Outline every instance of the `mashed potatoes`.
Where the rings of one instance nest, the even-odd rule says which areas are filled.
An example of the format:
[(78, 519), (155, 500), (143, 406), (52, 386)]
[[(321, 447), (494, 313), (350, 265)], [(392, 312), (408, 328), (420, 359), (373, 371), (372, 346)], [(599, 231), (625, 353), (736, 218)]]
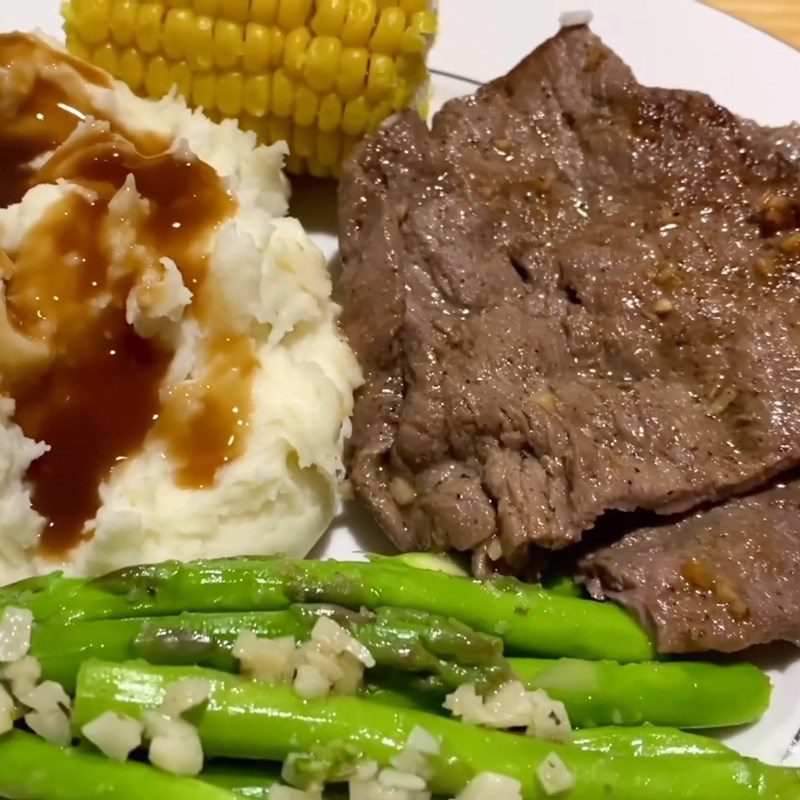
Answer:
[[(232, 123), (215, 124), (174, 98), (155, 103), (138, 99), (120, 85), (28, 37), (0, 37), (0, 154), (9, 170), (9, 156), (36, 139), (38, 114), (64, 135), (25, 150), (37, 171), (26, 170), (24, 191), (8, 196), (13, 176), (6, 174), (0, 220), (0, 543), (0, 582), (61, 567), (72, 573), (94, 573), (130, 563), (240, 554), (307, 553), (333, 518), (358, 366), (338, 332), (325, 260), (295, 220), (286, 218), (288, 187), (282, 172), (283, 146), (261, 147)], [(65, 537), (59, 528), (78, 520), (79, 534)], [(53, 431), (52, 442), (30, 432)]]

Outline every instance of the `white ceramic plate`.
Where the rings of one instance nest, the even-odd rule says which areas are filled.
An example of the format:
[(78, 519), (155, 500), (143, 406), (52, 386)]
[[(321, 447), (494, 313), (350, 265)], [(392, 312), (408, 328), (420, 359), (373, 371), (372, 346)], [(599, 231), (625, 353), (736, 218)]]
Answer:
[[(688, 0), (536, 0), (441, 0), (441, 33), (430, 60), (436, 72), (435, 95), (437, 103), (471, 91), (475, 81), (485, 81), (505, 72), (544, 39), (556, 31), (561, 11), (590, 8), (594, 13), (593, 28), (633, 66), (642, 82), (705, 91), (733, 110), (767, 124), (778, 125), (800, 118), (800, 53), (731, 18)], [(724, 735), (729, 742), (745, 753), (776, 763), (800, 764), (800, 750), (789, 752), (800, 723), (800, 660), (792, 647), (777, 647), (756, 653), (753, 657), (769, 670), (776, 688), (771, 709), (759, 725)], [(313, 555), (324, 557), (355, 557), (366, 551), (387, 551), (388, 546), (362, 511), (352, 507), (345, 510)], [(300, 181), (295, 190), (294, 210), (329, 257), (336, 255), (334, 194), (331, 189)], [(60, 35), (59, 0), (0, 0), (0, 30), (40, 28), (53, 35)]]

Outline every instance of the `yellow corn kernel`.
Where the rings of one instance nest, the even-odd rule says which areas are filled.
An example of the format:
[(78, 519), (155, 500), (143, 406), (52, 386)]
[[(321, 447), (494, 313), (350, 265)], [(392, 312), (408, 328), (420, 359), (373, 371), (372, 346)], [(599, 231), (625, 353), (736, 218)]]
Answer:
[(250, 21), (266, 25), (272, 24), (276, 18), (279, 0), (251, 0), (250, 11)]
[(342, 48), (341, 40), (331, 36), (320, 36), (311, 41), (306, 54), (306, 61), (303, 73), (305, 80), (311, 87), (320, 92), (324, 92), (330, 89), (335, 82)]
[(384, 100), (376, 104), (371, 110), (370, 115), (370, 119), (368, 127), (369, 130), (375, 130), (394, 110), (390, 101)]
[(219, 75), (217, 86), (217, 107), (222, 114), (226, 117), (236, 118), (242, 113), (243, 103), (243, 80), (241, 74), (237, 72), (230, 72)]
[(343, 106), (341, 98), (334, 92), (325, 95), (321, 100), (319, 112), (318, 124), (320, 131), (330, 132), (339, 128), (342, 120)]
[(111, 37), (117, 44), (127, 46), (133, 42), (135, 33), (138, 5), (138, 0), (115, 0), (111, 6), (108, 23)]
[(364, 47), (344, 47), (339, 58), (339, 66), (336, 77), (336, 88), (345, 100), (355, 97), (362, 92), (365, 88), (369, 63), (369, 52)]
[(214, 74), (210, 73), (201, 73), (196, 75), (192, 87), (192, 93), (191, 98), (193, 106), (202, 108), (208, 112), (216, 107), (216, 78)]
[(295, 153), (301, 157), (309, 157), (315, 152), (316, 136), (316, 132), (312, 127), (306, 126), (299, 126), (295, 125), (290, 144), (291, 152)]
[(347, 102), (345, 105), (342, 116), (342, 128), (345, 133), (352, 136), (358, 136), (363, 134), (366, 130), (370, 119), (368, 106), (364, 97), (360, 96)]
[(198, 15), (211, 17), (215, 19), (220, 15), (221, 0), (193, 0), (193, 8)]
[(398, 0), (377, 0), (378, 9), (382, 11), (383, 9), (396, 6), (398, 5)]
[(430, 11), (421, 11), (411, 15), (410, 25), (421, 34), (425, 36), (431, 36), (435, 35), (437, 28), (437, 19), (436, 14)]
[(427, 10), (428, 6), (428, 0), (400, 0), (399, 5), (407, 16), (417, 12)]
[(394, 62), (398, 80), (413, 85), (415, 89), (426, 82), (427, 74), (427, 67), (424, 59), (416, 55), (410, 54), (401, 54), (396, 57)]
[(312, 31), (317, 35), (340, 36), (346, 19), (350, 0), (316, 0), (315, 6), (316, 10), (310, 24)]
[(287, 32), (305, 24), (312, 10), (313, 0), (280, 0), (277, 16), (277, 23), (280, 28)]
[(249, 0), (222, 0), (220, 13), (223, 18), (229, 20), (242, 23), (247, 22), (249, 15)]
[(85, 61), (91, 61), (91, 53), (88, 47), (83, 44), (83, 43), (72, 30), (70, 26), (65, 26), (66, 39), (66, 43), (69, 50), (73, 55)]
[(110, 13), (109, 0), (81, 0), (77, 7), (64, 15), (66, 20), (75, 27), (76, 35), (80, 37), (84, 44), (89, 46), (99, 44), (108, 36), (108, 18)]
[(264, 116), (268, 113), (270, 104), (270, 77), (265, 73), (245, 79), (242, 102), (246, 112), (254, 117), (260, 117)]
[(222, 19), (215, 23), (213, 41), (213, 59), (216, 66), (223, 70), (232, 68), (240, 59), (244, 50), (243, 29), (240, 24)]
[(118, 75), (119, 61), (119, 57), (117, 49), (111, 43), (107, 43), (94, 50), (89, 59), (92, 63), (114, 76)]
[(406, 18), (402, 9), (395, 7), (389, 7), (381, 11), (377, 25), (369, 43), (369, 49), (374, 53), (382, 53), (392, 55), (400, 51), (402, 36), (406, 28)]
[(192, 80), (192, 73), (188, 65), (184, 62), (178, 62), (171, 65), (169, 71), (170, 85), (176, 87), (178, 93), (182, 96), (187, 96), (191, 92)]
[(322, 165), (333, 168), (338, 164), (341, 158), (341, 150), (342, 134), (338, 130), (334, 132), (320, 131), (317, 137), (317, 144), (316, 151), (317, 157)]
[(203, 16), (196, 19), (192, 29), (191, 34), (186, 43), (186, 57), (191, 68), (200, 71), (207, 71), (214, 67), (213, 54), (214, 21), (211, 17)]
[(294, 118), (295, 125), (306, 126), (311, 126), (315, 121), (319, 111), (319, 96), (307, 86), (301, 84), (297, 86), (295, 95)]
[(374, 54), (371, 59), (368, 75), (366, 94), (368, 100), (373, 101), (380, 100), (390, 95), (393, 89), (396, 76), (395, 61), (389, 56), (381, 54)]
[(378, 13), (375, 0), (351, 0), (346, 19), (341, 34), (342, 43), (346, 46), (366, 46), (372, 34)]
[(172, 86), (169, 66), (166, 61), (162, 56), (156, 56), (149, 61), (145, 76), (145, 89), (148, 95), (154, 98), (159, 99), (168, 93)]
[(269, 49), (270, 63), (270, 67), (274, 69), (282, 64), (283, 58), (285, 39), (285, 35), (278, 27), (272, 26), (269, 30), (270, 42)]
[(412, 27), (408, 27), (403, 31), (400, 42), (400, 52), (407, 54), (422, 54), (427, 51), (428, 43), (428, 39), (418, 31)]
[(108, 23), (110, 12), (110, 5), (109, 0), (83, 0), (67, 17), (68, 21), (75, 26), (77, 35), (82, 39), (85, 45), (97, 45), (103, 42), (108, 34)]
[(191, 8), (191, 0), (166, 0), (166, 4), (168, 8), (178, 8), (176, 9), (185, 8)]
[(303, 75), (303, 71), (306, 60), (306, 53), (312, 38), (311, 32), (304, 26), (295, 29), (285, 36), (283, 64), (286, 71), (293, 79), (300, 80)]
[(269, 64), (271, 39), (268, 28), (262, 24), (250, 22), (246, 25), (242, 56), (242, 66), (247, 73), (258, 73), (266, 71)]
[(139, 90), (144, 80), (145, 66), (141, 56), (136, 50), (131, 48), (123, 52), (119, 61), (119, 78), (123, 81), (134, 91)]
[(411, 85), (403, 82), (398, 81), (394, 91), (389, 101), (394, 112), (400, 111), (411, 106), (415, 98), (415, 93), (412, 89)]
[(148, 54), (156, 52), (160, 42), (162, 21), (165, 7), (160, 3), (146, 3), (139, 6), (137, 17), (135, 36), (135, 43), (141, 51)]
[(268, 118), (268, 133), (267, 140), (274, 143), (281, 141), (288, 142), (291, 138), (291, 123), (289, 119), (284, 117), (278, 117), (273, 115)]
[(273, 114), (280, 118), (288, 117), (292, 114), (294, 103), (294, 85), (283, 69), (277, 69), (272, 77), (271, 98), (271, 106)]
[(168, 57), (174, 60), (183, 59), (186, 55), (187, 42), (191, 37), (195, 16), (191, 10), (183, 9), (171, 9), (166, 16), (163, 27), (163, 50)]

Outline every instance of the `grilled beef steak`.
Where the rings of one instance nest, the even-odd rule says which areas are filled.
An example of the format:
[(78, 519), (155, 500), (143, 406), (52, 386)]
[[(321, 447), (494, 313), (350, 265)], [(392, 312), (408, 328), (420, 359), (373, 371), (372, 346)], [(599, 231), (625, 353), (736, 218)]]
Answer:
[(536, 547), (560, 548), (580, 539), (606, 510), (646, 509), (670, 514), (748, 491), (800, 461), (800, 264), (800, 172), (782, 138), (733, 115), (702, 94), (642, 87), (622, 61), (585, 27), (565, 29), (504, 77), (443, 108), (429, 130), (418, 116), (405, 114), (383, 128), (355, 153), (340, 187), (343, 322), (367, 376), (355, 410), (350, 471), (355, 488), (399, 547), (472, 550), (521, 570)]
[(642, 529), (626, 535), (620, 541), (587, 557), (581, 565), (591, 593), (597, 598), (611, 598), (631, 608), (656, 631), (659, 649), (664, 652), (731, 651), (775, 640), (788, 640), (800, 644), (800, 479), (747, 497), (733, 499), (707, 511), (699, 511), (677, 522)]

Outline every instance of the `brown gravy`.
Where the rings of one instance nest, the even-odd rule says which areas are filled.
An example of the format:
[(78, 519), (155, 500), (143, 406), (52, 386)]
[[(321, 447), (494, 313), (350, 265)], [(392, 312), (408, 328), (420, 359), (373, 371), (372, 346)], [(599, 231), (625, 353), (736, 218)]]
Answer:
[[(158, 437), (175, 464), (178, 482), (189, 489), (211, 486), (218, 469), (240, 455), (252, 408), (252, 380), (257, 364), (252, 338), (227, 331), (223, 320), (209, 317), (201, 310), (210, 308), (207, 253), (210, 235), (235, 212), (235, 202), (212, 168), (200, 160), (186, 161), (167, 151), (168, 143), (131, 141), (120, 124), (98, 125), (60, 149), (35, 172), (27, 162), (62, 144), (85, 115), (96, 115), (87, 98), (84, 81), (103, 82), (106, 76), (23, 36), (0, 37), (0, 68), (20, 69), (14, 59), (25, 58), (36, 67), (13, 117), (0, 119), (0, 203), (16, 203), (31, 186), (64, 178), (93, 192), (91, 196), (69, 195), (50, 210), (14, 253), (5, 283), (7, 313), (15, 329), (29, 338), (47, 342), (50, 359), (31, 375), (0, 375), (0, 388), (16, 400), (15, 420), (28, 437), (48, 443), (51, 449), (33, 464), (28, 473), (35, 509), (49, 520), (41, 548), (48, 553), (61, 553), (78, 542), (100, 504), (99, 487), (116, 464), (138, 453), (148, 436)], [(142, 338), (126, 321), (126, 299), (146, 268), (162, 257), (173, 259), (194, 297), (188, 312), (197, 316), (208, 333), (206, 373), (165, 393), (161, 386), (175, 351), (155, 338)], [(138, 192), (150, 205), (136, 222), (136, 242), (153, 256), (125, 269), (110, 269), (109, 203), (130, 174), (134, 176)]]
[(171, 456), (177, 465), (177, 478), (180, 485), (186, 488), (205, 488), (211, 485), (220, 466), (235, 460), (241, 454), (249, 429), (249, 421), (252, 410), (251, 385), (258, 364), (250, 338), (220, 336), (210, 342), (207, 353), (210, 364), (209, 371), (202, 381), (184, 384), (171, 392), (163, 407), (155, 431), (157, 435), (162, 434), (169, 443)]
[(65, 53), (58, 52), (32, 37), (17, 33), (0, 35), (0, 68), (8, 71), (11, 80), (4, 86), (3, 103), (0, 107), (0, 166), (2, 177), (0, 184), (0, 208), (19, 202), (31, 184), (33, 172), (29, 165), (32, 160), (50, 151), (67, 139), (91, 108), (86, 85), (111, 86), (111, 81), (105, 73)]

